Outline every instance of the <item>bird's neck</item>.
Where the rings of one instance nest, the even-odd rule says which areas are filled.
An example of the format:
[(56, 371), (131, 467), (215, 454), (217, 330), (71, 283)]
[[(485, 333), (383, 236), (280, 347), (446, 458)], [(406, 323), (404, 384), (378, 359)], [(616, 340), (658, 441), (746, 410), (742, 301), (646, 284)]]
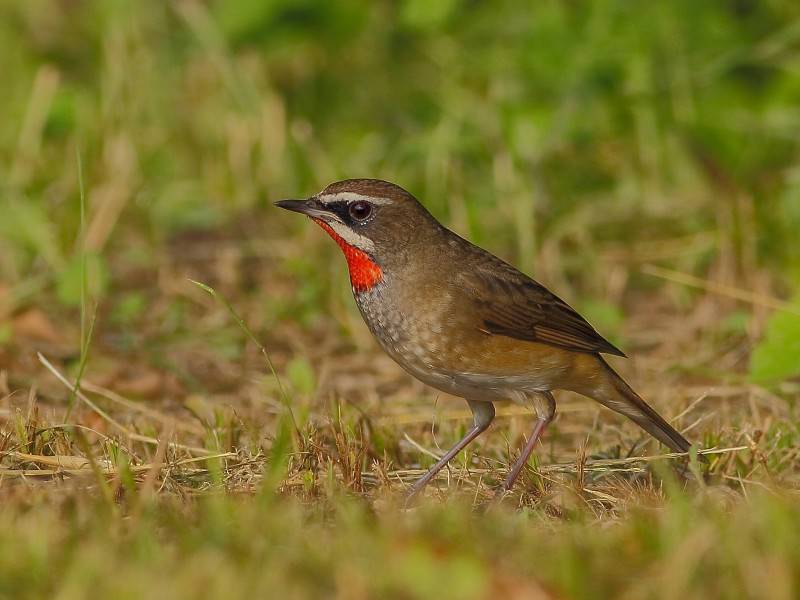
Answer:
[(369, 291), (383, 279), (383, 272), (381, 268), (367, 253), (347, 242), (326, 223), (318, 218), (313, 220), (328, 233), (341, 249), (347, 261), (352, 289), (357, 293)]

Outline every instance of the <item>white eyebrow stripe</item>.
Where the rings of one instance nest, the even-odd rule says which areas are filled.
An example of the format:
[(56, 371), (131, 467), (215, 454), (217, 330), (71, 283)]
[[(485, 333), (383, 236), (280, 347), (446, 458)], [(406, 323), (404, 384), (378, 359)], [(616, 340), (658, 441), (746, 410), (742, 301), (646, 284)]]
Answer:
[(364, 195), (353, 192), (341, 192), (333, 194), (321, 194), (317, 196), (317, 200), (323, 204), (327, 204), (337, 202), (350, 202), (360, 200), (370, 202), (377, 205), (386, 205), (394, 203), (391, 199), (384, 197), (376, 197)]

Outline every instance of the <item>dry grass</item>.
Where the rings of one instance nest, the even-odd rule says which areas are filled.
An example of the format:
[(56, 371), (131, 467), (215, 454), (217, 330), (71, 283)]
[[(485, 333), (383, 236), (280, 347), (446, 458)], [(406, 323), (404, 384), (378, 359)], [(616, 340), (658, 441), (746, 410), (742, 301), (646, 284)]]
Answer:
[[(6, 530), (0, 537), (0, 551), (11, 535), (21, 541), (17, 562), (2, 563), (8, 597), (80, 597), (89, 586), (115, 597), (214, 595), (248, 598), (278, 591), (291, 597), (546, 598), (573, 597), (733, 597), (746, 585), (751, 598), (792, 597), (797, 585), (796, 539), (798, 472), (797, 404), (758, 386), (658, 370), (658, 349), (637, 353), (625, 374), (689, 437), (702, 443), (709, 462), (701, 479), (681, 476), (686, 459), (666, 454), (631, 425), (585, 399), (560, 395), (559, 416), (516, 489), (496, 505), (492, 497), (532, 420), (518, 407), (502, 407), (494, 427), (434, 482), (419, 509), (402, 510), (401, 493), (438, 454), (461, 436), (470, 416), (455, 399), (436, 397), (371, 348), (339, 350), (336, 340), (293, 340), (300, 348), (318, 346), (310, 372), (291, 364), (289, 351), (274, 350), (277, 377), (266, 373), (261, 349), (242, 336), (247, 351), (227, 362), (221, 360), (209, 378), (228, 372), (230, 378), (214, 392), (186, 396), (181, 405), (145, 377), (122, 377), (116, 360), (92, 360), (112, 367), (110, 375), (89, 367), (78, 391), (55, 358), (30, 363), (32, 386), (11, 388), (23, 371), (4, 371), (0, 485)], [(202, 318), (223, 329), (230, 326), (228, 309), (215, 302), (201, 305)], [(43, 561), (57, 565), (45, 574), (35, 566)], [(77, 401), (65, 420), (71, 390)]]
[[(207, 386), (222, 373), (230, 374), (217, 393), (187, 394), (179, 405), (161, 390), (170, 386), (167, 375), (154, 369), (129, 376), (112, 357), (107, 357), (111, 373), (88, 372), (79, 387), (42, 353), (30, 387), (12, 389), (8, 370), (3, 375), (6, 406), (3, 439), (3, 474), (8, 482), (104, 475), (116, 495), (125, 476), (161, 489), (187, 493), (219, 485), (232, 492), (256, 490), (276, 438), (283, 430), (290, 442), (281, 490), (308, 500), (333, 483), (370, 501), (396, 495), (460, 435), (470, 418), (457, 399), (440, 398), (406, 376), (375, 349), (336, 351), (337, 341), (307, 340), (308, 347), (323, 348), (292, 367), (287, 351), (276, 352), (277, 372), (264, 373), (272, 364), (265, 348), (252, 337), (245, 353), (229, 361), (216, 361)], [(728, 489), (745, 498), (750, 488), (794, 487), (797, 453), (794, 405), (764, 388), (748, 383), (714, 383), (692, 375), (658, 372), (658, 350), (638, 355), (627, 375), (681, 431), (701, 444), (709, 460), (704, 485)], [(599, 503), (613, 515), (622, 501), (613, 493), (614, 485), (643, 487), (656, 494), (662, 484), (650, 465), (657, 460), (684, 462), (677, 455), (665, 455), (636, 427), (587, 400), (568, 394), (560, 396), (558, 416), (537, 455), (538, 459), (508, 503), (546, 508), (548, 497), (570, 490), (606, 501)], [(526, 434), (530, 418), (519, 406), (500, 407), (497, 423), (455, 466), (442, 474), (430, 495), (440, 495), (463, 489), (480, 505), (488, 498)], [(223, 328), (237, 327), (226, 321), (224, 303), (202, 304), (206, 319)], [(291, 341), (302, 348), (305, 343), (294, 334)], [(78, 404), (67, 408), (73, 392)], [(258, 353), (268, 361), (259, 367)], [(126, 390), (139, 398), (126, 398)]]

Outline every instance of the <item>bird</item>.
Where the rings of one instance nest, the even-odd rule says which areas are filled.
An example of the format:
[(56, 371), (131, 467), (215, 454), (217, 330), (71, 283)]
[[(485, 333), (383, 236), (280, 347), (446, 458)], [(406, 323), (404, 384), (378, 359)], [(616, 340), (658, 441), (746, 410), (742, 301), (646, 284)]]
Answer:
[(498, 257), (472, 243), (445, 227), (409, 192), (398, 185), (379, 179), (350, 179), (334, 182), (309, 198), (277, 201), (276, 206), (308, 216), (336, 242), (346, 259), (354, 299), (366, 325), (382, 349), (407, 372), (429, 386), (466, 400), (472, 414), (472, 428), (407, 490), (407, 500), (416, 497), (447, 463), (488, 428), (495, 417), (495, 403), (508, 401), (531, 408), (536, 418), (530, 435), (500, 489), (511, 490), (543, 432), (557, 412), (553, 390), (569, 390), (592, 399), (626, 417), (675, 452), (687, 453), (692, 445), (634, 391), (607, 362), (602, 355), (625, 356), (623, 352), (597, 332), (577, 311), (541, 284)]

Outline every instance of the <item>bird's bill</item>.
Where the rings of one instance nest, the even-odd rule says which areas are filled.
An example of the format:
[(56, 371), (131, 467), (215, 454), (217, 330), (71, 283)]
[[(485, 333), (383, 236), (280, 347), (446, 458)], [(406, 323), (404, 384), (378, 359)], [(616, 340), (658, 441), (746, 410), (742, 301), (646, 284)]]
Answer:
[(288, 199), (275, 202), (275, 206), (288, 210), (306, 215), (313, 218), (328, 220), (333, 216), (330, 211), (324, 209), (322, 205), (314, 198), (310, 198), (305, 200)]

